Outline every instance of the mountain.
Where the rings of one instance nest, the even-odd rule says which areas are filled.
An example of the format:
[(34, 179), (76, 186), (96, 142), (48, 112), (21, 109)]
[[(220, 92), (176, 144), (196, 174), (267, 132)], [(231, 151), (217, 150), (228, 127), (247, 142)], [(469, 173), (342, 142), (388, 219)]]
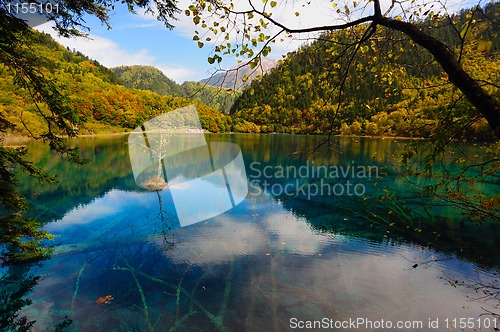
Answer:
[(125, 87), (152, 91), (164, 96), (168, 95), (184, 97), (184, 91), (176, 82), (169, 78), (160, 70), (151, 66), (133, 65), (135, 66), (122, 66), (114, 68), (111, 68), (111, 70)]
[(252, 81), (258, 77), (268, 73), (272, 69), (276, 67), (278, 63), (277, 61), (265, 58), (262, 58), (258, 66), (252, 69), (249, 64), (244, 66), (238, 65), (224, 72), (217, 73), (210, 77), (202, 80), (199, 82), (215, 86), (235, 90), (240, 90), (249, 85)]
[[(451, 129), (466, 138), (492, 139), (492, 132), (484, 118), (475, 118), (475, 110), (465, 98), (461, 98), (447, 76), (426, 51), (412, 43), (402, 34), (380, 28), (370, 40), (362, 45), (356, 53), (352, 50), (345, 52), (345, 45), (352, 45), (366, 27), (362, 26), (348, 30), (326, 33), (316, 41), (304, 46), (283, 60), (277, 68), (245, 88), (231, 109), (234, 130), (248, 132), (272, 132), (310, 134), (325, 134), (333, 130), (334, 134), (429, 137), (440, 128), (440, 121), (450, 122)], [(497, 82), (500, 69), (500, 25), (490, 23), (500, 21), (500, 1), (477, 11), (472, 22), (466, 10), (450, 18), (443, 17), (441, 21), (420, 22), (421, 28), (443, 41), (449, 48), (462, 55), (462, 65), (471, 76), (485, 82)], [(468, 32), (465, 44), (461, 47), (457, 27), (467, 27)], [(494, 83), (485, 85), (493, 95), (500, 96), (500, 89)], [(453, 113), (449, 110), (453, 104)]]
[[(165, 112), (195, 103), (200, 116), (200, 121), (204, 129), (214, 132), (226, 131), (230, 130), (230, 119), (224, 114), (205, 104), (183, 97), (159, 94), (151, 91), (128, 88), (117, 83), (121, 81), (114, 72), (121, 75), (127, 70), (111, 70), (78, 52), (72, 52), (54, 41), (50, 35), (33, 31), (34, 40), (26, 52), (33, 52), (28, 55), (41, 59), (39, 70), (45, 77), (56, 84), (61, 95), (73, 109), (74, 115), (71, 125), (78, 129), (79, 134), (98, 133), (107, 133), (117, 131), (130, 131), (150, 119)], [(43, 118), (48, 107), (42, 103), (36, 104), (30, 97), (30, 92), (16, 84), (16, 71), (4, 65), (0, 67), (0, 120), (5, 119), (16, 126), (11, 132), (20, 134), (40, 136), (47, 130), (47, 125)], [(149, 88), (168, 89), (171, 80), (166, 79), (153, 68), (132, 68), (137, 75), (129, 75), (130, 82), (138, 82)], [(171, 84), (173, 90), (182, 95), (185, 90), (179, 86)], [(143, 70), (148, 75), (143, 75)]]
[(184, 96), (192, 100), (206, 104), (224, 113), (228, 113), (234, 103), (235, 99), (241, 95), (241, 92), (215, 86), (212, 86), (205, 83), (190, 81), (186, 81), (181, 86), (184, 92)]
[(211, 86), (203, 83), (188, 81), (180, 85), (166, 76), (163, 72), (154, 67), (148, 66), (135, 65), (133, 66), (123, 66), (110, 69), (121, 84), (129, 88), (152, 91), (164, 96), (168, 95), (177, 97), (188, 98), (194, 101), (202, 103), (212, 107), (222, 112), (227, 113), (231, 107), (239, 93), (224, 88)]

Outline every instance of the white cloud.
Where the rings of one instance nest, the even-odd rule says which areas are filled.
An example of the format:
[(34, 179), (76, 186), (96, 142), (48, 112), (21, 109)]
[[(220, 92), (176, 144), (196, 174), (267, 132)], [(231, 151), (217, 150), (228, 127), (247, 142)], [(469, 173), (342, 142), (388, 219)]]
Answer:
[(195, 70), (176, 64), (169, 65), (157, 64), (155, 67), (159, 69), (168, 77), (176, 82), (181, 83), (187, 80), (192, 80), (198, 74)]
[(125, 65), (144, 65), (153, 66), (161, 70), (165, 75), (179, 83), (192, 79), (196, 75), (195, 71), (179, 64), (167, 64), (159, 62), (146, 48), (139, 51), (132, 52), (122, 49), (119, 44), (109, 39), (90, 34), (88, 38), (78, 37), (80, 38), (66, 38), (59, 36), (50, 23), (46, 23), (37, 27), (37, 30), (50, 34), (56, 41), (64, 46), (81, 52), (87, 56), (98, 61), (103, 65), (109, 68)]
[(83, 53), (89, 57), (98, 61), (106, 67), (113, 67), (122, 65), (126, 65), (152, 63), (155, 58), (151, 56), (146, 49), (134, 53), (128, 52), (120, 48), (118, 44), (109, 39), (94, 35), (89, 35), (89, 38), (68, 38), (60, 37), (52, 28), (51, 23), (47, 23), (37, 27), (38, 30), (49, 34), (59, 43), (73, 50), (74, 49)]
[[(188, 80), (198, 80), (200, 73), (191, 67), (178, 63), (164, 63), (151, 54), (147, 49), (132, 52), (122, 49), (120, 45), (109, 39), (94, 35), (90, 35), (92, 40), (87, 40), (83, 38), (74, 39), (60, 38), (48, 23), (36, 28), (49, 34), (60, 43), (72, 49), (78, 50), (108, 67), (114, 67), (122, 65), (148, 65), (157, 67), (169, 77), (179, 83)], [(352, 20), (370, 14), (372, 1), (364, 0), (359, 0), (355, 9), (352, 1), (346, 0), (337, 1), (337, 7), (333, 8), (331, 0), (314, 0), (295, 2), (283, 0), (277, 0), (277, 6), (271, 9), (269, 0), (266, 10), (273, 12), (273, 19), (291, 28), (302, 28), (322, 26), (343, 23), (348, 19)], [(184, 10), (188, 8), (193, 0), (179, 0), (178, 6), (181, 11), (177, 16), (178, 20), (172, 22), (175, 26), (173, 31), (181, 38), (191, 40), (197, 30), (202, 34), (206, 31), (193, 23), (193, 16), (184, 16)], [(295, 50), (306, 42), (314, 40), (318, 33), (293, 34), (292, 38), (283, 37), (284, 41), (271, 44), (273, 50), (269, 57), (277, 60), (282, 55)], [(163, 27), (162, 23), (157, 21), (154, 15), (143, 10), (137, 10), (137, 20), (130, 22), (127, 28), (150, 28), (155, 26)], [(451, 12), (455, 12), (464, 7), (470, 7), (470, 0), (449, 0), (444, 3)], [(225, 55), (222, 69), (227, 69), (236, 64), (236, 60), (233, 56)], [(427, 9), (434, 3), (436, 13), (442, 4), (435, 1), (431, 3), (425, 0), (416, 0), (419, 2), (410, 6), (421, 6), (427, 2)], [(235, 10), (243, 10), (248, 9), (248, 0), (235, 0)], [(408, 9), (410, 2), (402, 1), (402, 7), (396, 7), (391, 14), (395, 16), (402, 13), (403, 9)], [(210, 32), (211, 42), (203, 40), (207, 48), (213, 47), (218, 41)], [(273, 35), (279, 31), (277, 27), (271, 25), (264, 33)], [(337, 8), (344, 12), (346, 4), (350, 9), (350, 18), (341, 13), (337, 13)], [(382, 11), (388, 10), (391, 0), (382, 0)], [(215, 17), (205, 17), (208, 26), (219, 18)], [(236, 34), (234, 34), (229, 41), (233, 44), (237, 43)], [(254, 0), (253, 3), (257, 6), (263, 6), (263, 2)], [(299, 16), (295, 16), (295, 12), (300, 12)], [(220, 32), (217, 37), (222, 38)]]
[[(314, 26), (331, 24), (339, 20), (339, 16), (335, 12), (329, 0), (312, 0), (307, 2), (291, 3), (283, 1), (273, 8), (273, 18), (293, 28), (304, 28)], [(225, 42), (223, 39), (224, 35), (220, 33), (216, 36), (209, 32), (204, 36), (206, 30), (193, 23), (193, 15), (185, 16), (184, 11), (192, 4), (192, 0), (179, 0), (178, 5), (180, 12), (178, 15), (178, 20), (173, 22), (175, 26), (174, 31), (178, 33), (181, 37), (191, 40), (195, 34), (195, 31), (199, 31), (200, 37), (207, 47), (214, 47), (214, 45), (221, 42)], [(307, 41), (311, 41), (318, 36), (318, 33), (304, 33), (302, 34), (295, 34), (292, 38), (288, 38), (283, 35), (284, 42), (280, 42), (278, 37), (277, 42), (270, 45), (273, 50), (269, 57), (276, 59), (289, 52), (296, 50)], [(249, 10), (248, 0), (234, 1), (236, 11)], [(232, 67), (236, 62), (233, 56), (225, 55), (223, 65)], [(269, 35), (274, 35), (280, 30), (275, 26), (270, 25), (268, 29), (263, 29), (263, 32)], [(229, 41), (233, 44), (238, 44), (241, 40), (241, 34), (232, 33)], [(221, 21), (217, 16), (202, 17), (206, 22), (208, 26), (212, 26), (214, 21)], [(145, 21), (149, 21), (154, 18), (151, 14), (140, 12), (138, 13)], [(252, 1), (257, 6), (263, 5), (261, 1)], [(256, 15), (254, 21), (258, 24), (259, 17)], [(206, 41), (204, 37), (210, 37), (212, 41)], [(299, 16), (295, 16), (295, 12), (300, 12)], [(267, 11), (271, 8), (267, 5)]]
[[(356, 1), (346, 0), (333, 1), (329, 0), (312, 0), (298, 1), (276, 0), (277, 4), (274, 8), (270, 7), (270, 0), (264, 5), (262, 1), (250, 0), (257, 9), (261, 9), (266, 6), (266, 11), (272, 13), (273, 19), (293, 29), (317, 27), (340, 24), (373, 14), (373, 2), (368, 0), (360, 0)], [(448, 0), (444, 2), (423, 0), (417, 0), (417, 2), (409, 1), (402, 1), (400, 5), (395, 6), (388, 15), (394, 16), (405, 14), (404, 10), (425, 5), (428, 10), (433, 5), (433, 9), (438, 13), (440, 7), (446, 6), (450, 13), (457, 12), (462, 8), (472, 6), (470, 0)], [(269, 57), (278, 58), (283, 54), (295, 50), (305, 43), (314, 40), (320, 33), (296, 33), (290, 38), (283, 38), (285, 41), (271, 44), (273, 51)], [(178, 16), (179, 20), (174, 22), (175, 30), (184, 38), (192, 39), (197, 29), (202, 35), (206, 30), (193, 24), (193, 16), (185, 16), (184, 11), (194, 2), (190, 0), (180, 0), (177, 5), (181, 11)], [(249, 0), (236, 0), (232, 1), (235, 11), (242, 11), (249, 10)], [(382, 10), (385, 11), (389, 9), (393, 0), (381, 0)], [(221, 20), (216, 16), (203, 17), (209, 27), (215, 21)], [(273, 35), (280, 31), (278, 27), (271, 25), (264, 33)], [(213, 39), (209, 42), (202, 40), (207, 46), (216, 44), (218, 40), (210, 33), (206, 35)], [(142, 13), (143, 19), (152, 20), (153, 16)], [(237, 42), (236, 33), (229, 38), (231, 43)], [(258, 24), (259, 15), (255, 15), (254, 22)], [(349, 15), (345, 14), (346, 5), (349, 10)]]

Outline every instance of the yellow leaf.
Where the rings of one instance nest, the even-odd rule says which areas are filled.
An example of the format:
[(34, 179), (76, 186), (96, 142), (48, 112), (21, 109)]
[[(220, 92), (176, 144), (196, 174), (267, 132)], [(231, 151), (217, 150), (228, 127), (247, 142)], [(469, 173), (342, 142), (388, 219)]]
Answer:
[(490, 51), (492, 48), (492, 42), (487, 40), (479, 40), (477, 43), (477, 50), (480, 52), (490, 52)]

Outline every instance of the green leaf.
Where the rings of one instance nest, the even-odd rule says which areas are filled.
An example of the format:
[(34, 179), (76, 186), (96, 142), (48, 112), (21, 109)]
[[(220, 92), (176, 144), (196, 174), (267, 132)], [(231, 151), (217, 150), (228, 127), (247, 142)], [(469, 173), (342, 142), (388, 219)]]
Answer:
[(272, 47), (268, 46), (266, 47), (262, 50), (262, 54), (265, 58), (268, 55), (271, 50), (271, 48)]
[(270, 4), (270, 5), (273, 9), (277, 4), (277, 2), (275, 1), (271, 1)]

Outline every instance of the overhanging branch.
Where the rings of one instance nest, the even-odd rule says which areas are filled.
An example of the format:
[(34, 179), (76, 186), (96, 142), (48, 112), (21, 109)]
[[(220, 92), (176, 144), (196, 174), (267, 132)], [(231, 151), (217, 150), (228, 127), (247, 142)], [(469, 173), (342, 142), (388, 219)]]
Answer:
[(386, 17), (380, 17), (375, 20), (375, 23), (390, 29), (399, 31), (405, 34), (413, 41), (428, 51), (448, 75), (449, 81), (455, 85), (465, 96), (478, 111), (485, 117), (497, 138), (500, 139), (500, 101), (496, 100), (482, 88), (478, 81), (474, 79), (466, 72), (446, 45), (430, 35), (420, 30), (416, 25), (409, 23)]

